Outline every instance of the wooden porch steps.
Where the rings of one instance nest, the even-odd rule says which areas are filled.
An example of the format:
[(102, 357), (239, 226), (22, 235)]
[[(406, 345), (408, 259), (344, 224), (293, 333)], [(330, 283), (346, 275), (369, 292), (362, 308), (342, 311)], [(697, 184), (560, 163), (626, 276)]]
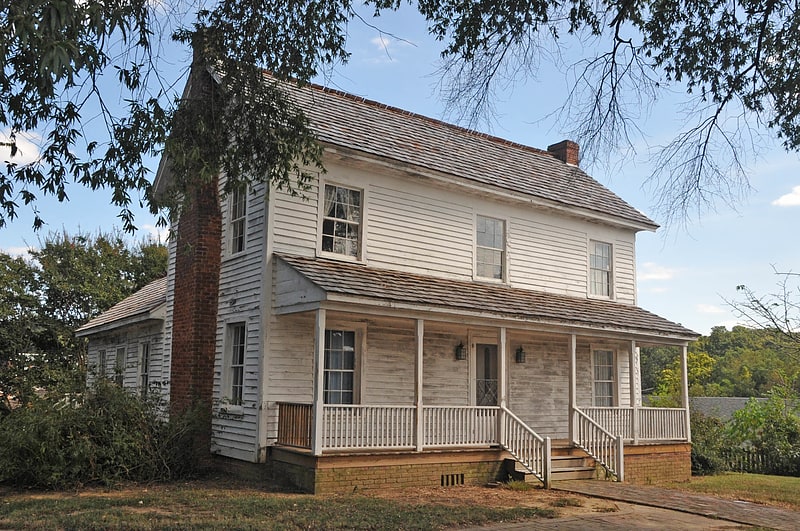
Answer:
[[(567, 444), (554, 444), (551, 450), (551, 481), (556, 481), (582, 479), (596, 479), (596, 464), (594, 459), (589, 456), (581, 449), (572, 447)], [(538, 479), (526, 471), (515, 459), (506, 459), (504, 465), (507, 473), (511, 479), (533, 483), (539, 483)]]

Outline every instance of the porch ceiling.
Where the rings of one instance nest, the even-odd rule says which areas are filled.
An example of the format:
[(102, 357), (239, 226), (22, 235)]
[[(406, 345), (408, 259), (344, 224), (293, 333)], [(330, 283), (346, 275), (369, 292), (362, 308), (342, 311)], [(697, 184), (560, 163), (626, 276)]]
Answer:
[(698, 334), (680, 325), (633, 305), (601, 300), (565, 296), (492, 284), (444, 279), (339, 261), (278, 254), (278, 279), (287, 288), (282, 292), (278, 289), (276, 304), (280, 313), (291, 313), (310, 309), (323, 301), (354, 302), (427, 311), (434, 309), (454, 313), (489, 315), (498, 318), (559, 327), (587, 329), (649, 337), (688, 341), (696, 339)]

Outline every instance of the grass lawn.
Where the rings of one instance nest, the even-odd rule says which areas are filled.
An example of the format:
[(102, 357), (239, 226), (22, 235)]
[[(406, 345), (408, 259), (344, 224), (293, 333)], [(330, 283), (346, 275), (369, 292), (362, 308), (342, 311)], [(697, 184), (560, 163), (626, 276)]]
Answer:
[(65, 493), (0, 491), (0, 529), (160, 529), (256, 529), (263, 530), (408, 529), (440, 529), (448, 527), (526, 520), (535, 518), (556, 516), (556, 509), (545, 506), (494, 507), (462, 501), (450, 503), (445, 499), (458, 500), (458, 491), (451, 490), (441, 498), (411, 500), (361, 495), (333, 496), (316, 496), (267, 492), (250, 485), (206, 481), (153, 486), (127, 486), (118, 490), (89, 489), (78, 492)]
[(670, 488), (706, 494), (729, 499), (738, 499), (800, 511), (800, 478), (738, 473), (725, 473), (720, 475), (708, 476), (694, 476), (690, 483), (672, 484)]

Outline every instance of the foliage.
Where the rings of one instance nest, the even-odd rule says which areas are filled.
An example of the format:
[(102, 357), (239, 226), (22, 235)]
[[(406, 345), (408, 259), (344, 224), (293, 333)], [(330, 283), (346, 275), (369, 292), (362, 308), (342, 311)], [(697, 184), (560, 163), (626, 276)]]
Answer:
[(778, 277), (777, 290), (773, 293), (765, 295), (759, 295), (744, 285), (736, 287), (743, 297), (742, 301), (727, 301), (738, 314), (754, 327), (763, 330), (771, 330), (774, 334), (774, 341), (800, 364), (800, 274), (792, 273), (780, 273), (776, 271)]
[(721, 420), (692, 410), (691, 417), (692, 448), (691, 453), (692, 475), (706, 475), (719, 473), (725, 470), (725, 463), (720, 454), (728, 445), (725, 436), (724, 424)]
[(197, 469), (190, 449), (197, 413), (190, 412), (166, 422), (163, 417), (164, 406), (152, 398), (144, 400), (101, 377), (94, 386), (79, 394), (63, 394), (51, 392), (46, 397), (35, 399), (0, 418), (0, 482), (20, 487), (53, 488), (73, 488), (88, 484), (112, 485), (121, 481), (165, 481), (189, 476)]
[(0, 302), (0, 415), (11, 409), (11, 399), (24, 404), (43, 389), (54, 389), (64, 385), (69, 389), (78, 389), (83, 378), (85, 343), (75, 338), (74, 331), (77, 327), (166, 272), (167, 252), (163, 245), (145, 241), (130, 247), (117, 231), (107, 234), (87, 235), (49, 234), (31, 254), (33, 258), (29, 260), (0, 253), (0, 287), (6, 295)]
[[(736, 326), (729, 330), (724, 327), (715, 327), (708, 336), (702, 336), (689, 346), (688, 361), (690, 396), (765, 396), (774, 387), (781, 386), (800, 390), (800, 362), (783, 340), (780, 333), (773, 329), (756, 329)], [(642, 348), (642, 373), (643, 389), (655, 387), (655, 394), (664, 397), (677, 397), (679, 378), (678, 350), (663, 348)]]
[[(651, 403), (658, 407), (677, 407), (681, 400), (681, 359), (677, 356), (670, 365), (662, 369)], [(690, 396), (697, 396), (702, 394), (703, 385), (710, 379), (715, 362), (706, 352), (692, 351), (687, 353), (687, 373), (689, 392)]]
[(770, 391), (767, 401), (750, 400), (745, 408), (735, 412), (732, 420), (727, 427), (729, 440), (734, 444), (751, 448), (770, 457), (769, 461), (777, 463), (775, 470), (770, 470), (772, 474), (795, 475), (800, 474), (800, 404), (797, 393), (787, 389), (776, 387)]
[[(35, 205), (38, 194), (52, 195), (64, 202), (70, 180), (92, 189), (110, 188), (112, 202), (120, 207), (125, 230), (133, 228), (132, 191), (154, 206), (145, 161), (162, 151), (176, 189), (161, 198), (175, 208), (181, 191), (225, 171), (232, 187), (244, 180), (268, 181), (300, 194), (321, 165), (321, 152), (304, 114), (290, 104), (282, 85), (264, 81), (261, 68), (271, 72), (275, 79), (302, 83), (348, 59), (347, 31), (353, 21), (367, 22), (351, 0), (164, 2), (139, 0), (79, 2), (8, 0), (0, 3), (0, 121), (6, 150), (17, 156), (25, 135), (40, 135), (41, 151), (32, 162), (12, 157), (0, 176), (0, 227), (15, 217), (20, 202), (33, 208), (37, 228), (43, 222)], [(598, 52), (575, 65), (565, 115), (575, 125), (575, 133), (590, 153), (615, 153), (615, 147), (632, 147), (637, 110), (665, 91), (686, 90), (693, 119), (665, 150), (661, 162), (665, 210), (680, 213), (720, 195), (729, 200), (745, 184), (743, 154), (753, 150), (761, 126), (772, 131), (790, 151), (800, 147), (796, 72), (800, 67), (794, 6), (787, 1), (689, 2), (682, 0), (653, 0), (635, 3), (540, 0), (507, 3), (434, 0), (406, 4), (397, 0), (365, 0), (375, 17), (386, 11), (415, 8), (425, 19), (429, 33), (442, 43), (442, 73), (445, 100), (463, 109), (464, 119), (480, 117), (491, 105), (493, 88), (536, 73), (538, 62), (575, 38)], [(195, 51), (190, 92), (181, 97), (175, 92), (180, 80), (167, 78), (159, 63), (160, 42), (171, 33)], [(123, 101), (128, 107), (117, 111), (110, 102)], [(101, 80), (113, 76), (118, 84), (112, 88)], [(207, 68), (213, 69), (216, 86), (208, 80)]]

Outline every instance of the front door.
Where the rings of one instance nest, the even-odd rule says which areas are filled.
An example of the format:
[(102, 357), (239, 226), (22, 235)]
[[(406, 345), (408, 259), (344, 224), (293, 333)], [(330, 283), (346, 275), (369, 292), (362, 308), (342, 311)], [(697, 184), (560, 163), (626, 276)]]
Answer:
[(498, 378), (497, 374), (498, 348), (496, 344), (486, 344), (478, 343), (476, 346), (476, 362), (475, 379), (476, 399), (475, 404), (478, 406), (494, 406), (498, 405)]

